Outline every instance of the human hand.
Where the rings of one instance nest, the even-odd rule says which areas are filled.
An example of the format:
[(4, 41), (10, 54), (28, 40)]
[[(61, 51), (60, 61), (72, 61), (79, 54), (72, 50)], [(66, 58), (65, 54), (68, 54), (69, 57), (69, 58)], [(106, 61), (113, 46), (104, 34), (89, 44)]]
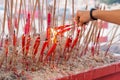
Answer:
[(92, 20), (90, 17), (90, 11), (82, 11), (78, 10), (76, 14), (75, 20), (78, 25), (78, 26), (82, 26)]

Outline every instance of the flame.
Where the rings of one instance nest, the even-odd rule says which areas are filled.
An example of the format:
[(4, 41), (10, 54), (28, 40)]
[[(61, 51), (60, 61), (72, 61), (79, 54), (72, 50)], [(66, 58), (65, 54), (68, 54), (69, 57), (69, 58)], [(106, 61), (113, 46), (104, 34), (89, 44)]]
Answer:
[(52, 42), (52, 43), (56, 43), (57, 41), (57, 31), (55, 29), (51, 28), (51, 32), (53, 37), (51, 38)]

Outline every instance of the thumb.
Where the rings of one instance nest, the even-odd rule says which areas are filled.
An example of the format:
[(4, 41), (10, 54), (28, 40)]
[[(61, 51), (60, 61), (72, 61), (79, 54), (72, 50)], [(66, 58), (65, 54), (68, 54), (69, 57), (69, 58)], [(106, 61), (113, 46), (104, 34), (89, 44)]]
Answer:
[(83, 26), (83, 23), (81, 22), (79, 22), (78, 26)]

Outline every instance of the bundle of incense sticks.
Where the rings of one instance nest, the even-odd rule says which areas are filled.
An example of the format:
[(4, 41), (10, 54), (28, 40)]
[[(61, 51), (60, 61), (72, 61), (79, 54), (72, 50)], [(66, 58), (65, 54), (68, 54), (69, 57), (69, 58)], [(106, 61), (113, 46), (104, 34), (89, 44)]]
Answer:
[[(56, 11), (57, 5), (59, 6), (60, 2), (58, 4), (56, 0), (54, 0), (54, 6), (49, 4), (48, 5), (49, 0), (43, 1), (45, 0), (39, 1), (41, 0), (32, 0), (27, 4), (25, 0), (20, 0), (20, 4), (18, 5), (18, 2), (14, 0), (5, 0), (4, 16), (3, 20), (2, 29), (2, 33), (0, 33), (5, 35), (3, 36), (6, 36), (5, 31), (5, 25), (6, 21), (8, 21), (8, 32), (9, 30), (8, 36), (2, 39), (4, 45), (2, 50), (2, 54), (0, 54), (0, 69), (5, 69), (4, 65), (5, 66), (7, 66), (6, 69), (11, 68), (8, 70), (12, 70), (16, 68), (20, 68), (24, 70), (28, 70), (33, 71), (38, 70), (42, 67), (47, 66), (58, 66), (61, 64), (67, 65), (70, 61), (74, 61), (75, 60), (79, 61), (80, 58), (84, 60), (85, 60), (90, 57), (90, 58), (95, 59), (96, 62), (101, 56), (101, 55), (105, 57), (110, 55), (109, 50), (113, 42), (114, 38), (116, 38), (116, 33), (119, 27), (115, 27), (115, 29), (113, 29), (107, 34), (112, 37), (111, 40), (106, 43), (108, 46), (107, 50), (104, 52), (100, 51), (100, 44), (101, 44), (99, 40), (100, 38), (103, 34), (104, 29), (101, 27), (99, 27), (103, 25), (101, 23), (98, 27), (98, 25), (97, 21), (93, 21), (89, 23), (90, 24), (84, 26), (78, 27), (72, 19), (72, 23), (66, 24), (66, 16), (67, 0), (65, 0), (65, 8), (63, 16), (62, 24), (58, 25), (56, 24), (58, 20), (56, 22), (56, 18), (58, 18)], [(44, 11), (45, 3), (46, 1), (46, 9), (51, 5), (51, 9), (48, 11), (46, 10), (47, 25), (46, 31), (43, 30), (45, 30), (44, 25), (44, 15), (45, 17)], [(74, 0), (72, 0), (72, 16), (71, 18), (74, 18)], [(36, 25), (36, 21), (37, 23), (35, 16), (38, 9), (39, 15), (37, 18), (38, 20), (39, 26), (38, 26)], [(23, 25), (22, 35), (19, 37), (21, 25)], [(24, 17), (21, 16), (23, 12), (22, 13), (22, 9), (25, 9), (25, 12)], [(38, 35), (37, 33), (36, 35), (35, 30), (39, 27)], [(19, 8), (15, 8), (15, 12), (13, 12), (14, 10), (14, 6), (18, 6)], [(27, 9), (27, 5), (28, 7), (34, 9), (32, 10)], [(13, 14), (18, 15), (18, 16), (13, 17)], [(109, 34), (113, 33), (113, 35)], [(10, 15), (7, 14), (10, 13)], [(67, 21), (71, 21), (71, 19), (70, 20)], [(82, 58), (86, 57), (85, 58), (85, 59)], [(42, 2), (42, 7), (41, 5)], [(42, 35), (45, 34), (47, 35)], [(6, 19), (7, 16), (7, 20)]]

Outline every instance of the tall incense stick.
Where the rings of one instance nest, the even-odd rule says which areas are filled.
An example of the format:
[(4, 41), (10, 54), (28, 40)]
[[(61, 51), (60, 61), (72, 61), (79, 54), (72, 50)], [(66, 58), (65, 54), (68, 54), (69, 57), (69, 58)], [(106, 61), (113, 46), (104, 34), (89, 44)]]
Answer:
[[(34, 16), (36, 9), (38, 1), (39, 0), (36, 0), (35, 5), (33, 9), (31, 21), (31, 24), (30, 24), (32, 27), (32, 23), (34, 19)], [(35, 27), (35, 26), (34, 25), (34, 27)]]
[(72, 22), (74, 25), (74, 19), (73, 21), (74, 17), (74, 0), (72, 0)]
[(56, 6), (56, 0), (54, 0), (54, 4), (53, 13), (53, 22), (52, 26), (55, 26), (55, 18)]
[(7, 0), (5, 0), (5, 4), (4, 8), (5, 6), (4, 11), (4, 15), (2, 28), (2, 33), (4, 33), (5, 24), (6, 18), (7, 6)]
[(19, 29), (20, 17), (22, 5), (22, 0), (20, 0), (20, 4), (18, 17), (18, 29), (17, 27), (18, 31), (17, 29), (17, 34), (18, 36)]
[(39, 32), (40, 34), (40, 30), (41, 24), (40, 26), (41, 14), (41, 9), (40, 4), (40, 0), (38, 0), (38, 26)]
[(41, 21), (41, 31), (43, 31), (44, 27), (43, 23), (44, 13), (44, 0), (42, 0), (42, 10), (41, 14), (42, 12)]
[(111, 40), (108, 46), (108, 48), (105, 53), (105, 57), (107, 55), (112, 43), (116, 33), (119, 27), (116, 27), (115, 31), (114, 32)]
[(65, 0), (65, 6), (63, 18), (63, 25), (65, 25), (66, 13), (67, 4), (67, 0)]

